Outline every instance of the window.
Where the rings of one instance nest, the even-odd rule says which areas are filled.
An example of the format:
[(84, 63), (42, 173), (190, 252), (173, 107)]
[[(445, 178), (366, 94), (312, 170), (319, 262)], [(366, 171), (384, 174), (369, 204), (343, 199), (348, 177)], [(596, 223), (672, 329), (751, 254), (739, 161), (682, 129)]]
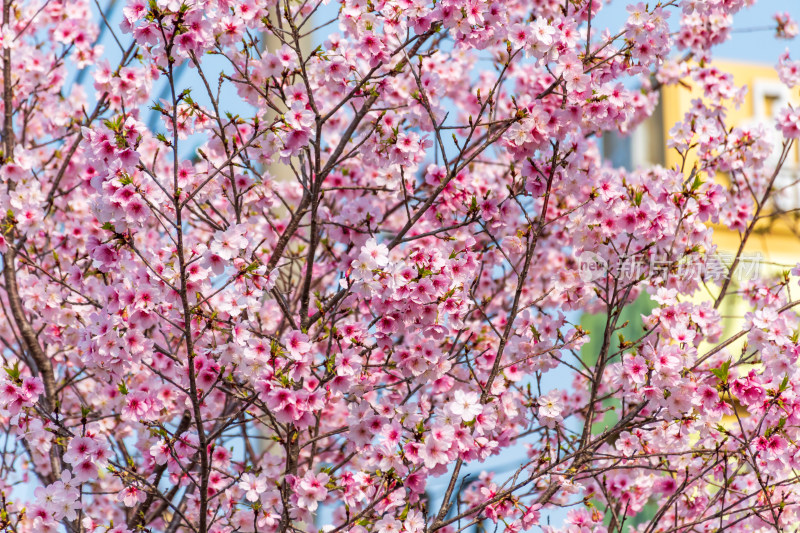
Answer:
[[(765, 128), (768, 139), (773, 146), (773, 151), (767, 162), (767, 168), (774, 168), (778, 163), (781, 151), (781, 135), (775, 128), (775, 116), (783, 108), (791, 103), (791, 92), (787, 87), (777, 80), (756, 80), (753, 85), (753, 119), (751, 123), (762, 124)], [(777, 192), (775, 196), (775, 205), (782, 210), (800, 209), (800, 170), (797, 157), (797, 147), (795, 145), (775, 181), (774, 188)]]

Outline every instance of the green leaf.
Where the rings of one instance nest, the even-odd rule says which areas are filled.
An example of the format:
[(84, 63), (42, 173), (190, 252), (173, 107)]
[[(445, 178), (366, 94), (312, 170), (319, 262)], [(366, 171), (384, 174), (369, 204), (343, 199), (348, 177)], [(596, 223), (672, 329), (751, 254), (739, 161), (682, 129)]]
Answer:
[(730, 360), (729, 360), (722, 364), (720, 368), (712, 369), (711, 372), (723, 383), (727, 383), (728, 379), (730, 364)]
[(783, 379), (779, 388), (779, 393), (781, 393), (787, 389), (788, 387), (789, 382), (789, 378), (788, 374), (785, 374), (784, 379)]
[(5, 367), (6, 373), (15, 381), (19, 381), (20, 377), (19, 361), (16, 361), (13, 367)]

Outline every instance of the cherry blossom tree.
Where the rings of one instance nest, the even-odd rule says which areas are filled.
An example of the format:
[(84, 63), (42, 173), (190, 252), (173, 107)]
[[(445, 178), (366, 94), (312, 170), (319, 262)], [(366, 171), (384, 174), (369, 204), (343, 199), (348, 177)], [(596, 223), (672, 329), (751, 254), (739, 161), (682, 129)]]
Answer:
[[(2, 272), (0, 336), (4, 371), (0, 383), (0, 528), (17, 533), (252, 532), (452, 533), (480, 527), (554, 532), (789, 531), (800, 521), (800, 371), (796, 288), (789, 272), (735, 284), (749, 237), (785, 214), (775, 210), (776, 178), (800, 134), (800, 111), (790, 107), (778, 112), (779, 145), (771, 146), (762, 126), (732, 127), (726, 112), (746, 96), (712, 61), (713, 47), (729, 38), (733, 15), (753, 0), (672, 0), (631, 5), (620, 28), (603, 28), (594, 20), (607, 4), (599, 0), (242, 0), (126, 0), (119, 26), (105, 7), (82, 0), (2, 0)], [(692, 83), (704, 91), (666, 141), (684, 163), (674, 168), (619, 169), (602, 158), (603, 133), (629, 134), (654, 112), (661, 86)], [(619, 338), (625, 307), (644, 293), (656, 303), (634, 338)], [(715, 226), (738, 232), (742, 243), (732, 262), (711, 269)], [(722, 303), (743, 297), (752, 309), (725, 334)], [(781, 79), (797, 96), (800, 66), (788, 53), (777, 60)], [(590, 332), (576, 324), (580, 312), (605, 314), (605, 325)], [(777, 14), (777, 38), (792, 38), (798, 29), (789, 14)], [(592, 338), (600, 347), (589, 358), (580, 349)], [(511, 468), (491, 468), (493, 455)], [(585, 270), (587, 256), (602, 268)]]

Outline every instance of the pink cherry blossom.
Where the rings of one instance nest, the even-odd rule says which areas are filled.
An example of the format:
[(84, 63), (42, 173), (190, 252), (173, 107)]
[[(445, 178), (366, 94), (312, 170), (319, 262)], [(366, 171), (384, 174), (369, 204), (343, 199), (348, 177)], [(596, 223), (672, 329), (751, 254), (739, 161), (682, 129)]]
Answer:
[(300, 507), (312, 511), (317, 509), (319, 503), (325, 499), (328, 493), (326, 486), (330, 478), (327, 474), (322, 473), (318, 474), (308, 473), (299, 480), (296, 487), (297, 503)]
[[(770, 241), (769, 227), (795, 228), (790, 182), (800, 124), (794, 100), (775, 102), (774, 124), (743, 122), (730, 110), (754, 108), (751, 88), (716, 61), (716, 46), (748, 28), (750, 37), (792, 39), (798, 32), (791, 12), (776, 14), (771, 29), (742, 27), (753, 0), (598, 1), (352, 0), (297, 2), (134, 0), (93, 7), (85, 0), (54, 2), (5, 1), (2, 111), (0, 333), (4, 342), (0, 413), (6, 433), (0, 488), (3, 526), (17, 533), (290, 532), (325, 520), (327, 532), (449, 533), (481, 523), (517, 531), (790, 531), (800, 516), (799, 468), (800, 388), (796, 268), (785, 274), (774, 264), (749, 277), (755, 240)], [(647, 145), (670, 163), (623, 168), (605, 155), (612, 136), (637, 136), (662, 109), (661, 92), (688, 95), (661, 140)], [(788, 52), (767, 61), (790, 92), (800, 85), (797, 62)], [(795, 236), (782, 236), (788, 254)], [(600, 269), (585, 276), (587, 260)]]

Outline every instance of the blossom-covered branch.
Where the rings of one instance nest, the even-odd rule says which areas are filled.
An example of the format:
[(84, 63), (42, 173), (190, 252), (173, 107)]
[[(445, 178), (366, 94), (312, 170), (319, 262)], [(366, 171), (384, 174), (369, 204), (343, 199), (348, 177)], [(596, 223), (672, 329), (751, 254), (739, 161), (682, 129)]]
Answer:
[[(116, 25), (112, 3), (96, 17), (86, 0), (3, 0), (2, 111), (0, 340), (5, 371), (0, 381), (0, 529), (17, 533), (258, 532), (455, 533), (490, 522), (510, 531), (783, 531), (795, 526), (800, 509), (797, 463), (800, 416), (796, 298), (790, 272), (737, 284), (751, 237), (776, 220), (792, 219), (778, 200), (787, 186), (778, 180), (800, 137), (800, 112), (790, 106), (778, 111), (774, 143), (761, 126), (736, 126), (726, 115), (745, 95), (713, 62), (712, 50), (732, 32), (732, 15), (753, 2), (676, 0), (630, 5), (620, 28), (602, 28), (596, 19), (607, 1), (347, 0), (127, 0)], [(624, 170), (602, 158), (602, 134), (629, 135), (654, 113), (662, 87), (693, 84), (708, 97), (695, 100), (666, 142), (683, 164)], [(719, 227), (738, 233), (740, 246), (719, 277), (686, 265), (710, 264)], [(654, 302), (635, 338), (625, 338), (626, 309), (645, 292)], [(778, 76), (794, 95), (800, 82), (800, 64), (787, 53), (778, 59)], [(724, 304), (740, 298), (750, 307), (740, 324), (723, 318)], [(776, 15), (776, 38), (793, 38), (798, 25), (785, 13)], [(580, 312), (604, 314), (603, 326), (589, 331), (576, 323)], [(542, 519), (558, 508), (570, 508), (562, 525)]]

